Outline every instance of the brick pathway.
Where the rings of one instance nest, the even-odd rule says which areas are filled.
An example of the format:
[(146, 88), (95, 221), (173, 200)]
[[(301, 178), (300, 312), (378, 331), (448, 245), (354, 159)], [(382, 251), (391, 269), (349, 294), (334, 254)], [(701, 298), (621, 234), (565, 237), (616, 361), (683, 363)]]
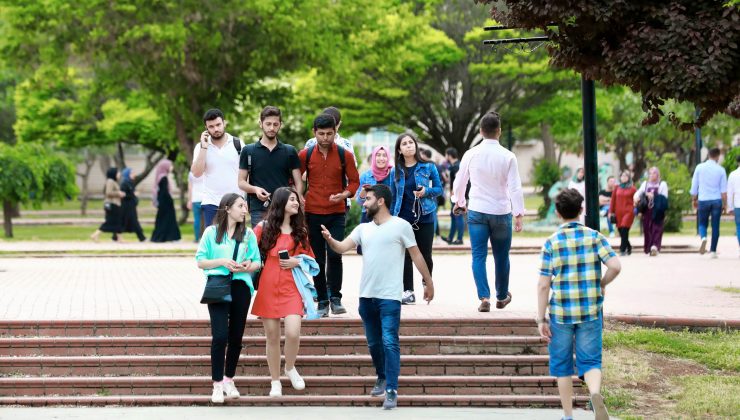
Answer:
[[(107, 258), (86, 258), (69, 257), (65, 258), (0, 258), (0, 319), (208, 319), (206, 308), (198, 303), (203, 283), (202, 275), (191, 257)], [(665, 254), (653, 259), (638, 253), (623, 260), (623, 273), (607, 291), (605, 310), (607, 314), (647, 314), (669, 316), (740, 318), (740, 299), (738, 295), (716, 290), (717, 286), (740, 287), (740, 265), (735, 238), (721, 238), (720, 258), (714, 261), (697, 254)], [(536, 309), (536, 291), (538, 257), (534, 255), (512, 255), (511, 288), (514, 299), (505, 310), (483, 314), (477, 313), (477, 299), (471, 271), (469, 255), (435, 255), (436, 296), (431, 305), (421, 304), (404, 307), (403, 317), (493, 317), (510, 316), (533, 317)], [(360, 256), (346, 256), (343, 294), (349, 317), (357, 317), (357, 302), (361, 260)], [(20, 250), (61, 249), (52, 243), (1, 243), (0, 250)], [(74, 249), (122, 249), (120, 244), (67, 243), (66, 247)], [(141, 246), (143, 250), (153, 247), (194, 248), (194, 244), (132, 244), (124, 247)], [(517, 239), (518, 243), (542, 241), (538, 239)], [(489, 257), (489, 278), (493, 276), (492, 262)]]

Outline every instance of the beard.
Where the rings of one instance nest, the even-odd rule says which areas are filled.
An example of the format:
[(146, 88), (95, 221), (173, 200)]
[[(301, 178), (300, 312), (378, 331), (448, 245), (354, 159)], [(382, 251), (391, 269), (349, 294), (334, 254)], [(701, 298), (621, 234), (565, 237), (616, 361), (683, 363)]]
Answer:
[(271, 141), (275, 139), (276, 138), (278, 133), (276, 131), (274, 134), (263, 131), (263, 136)]
[(219, 132), (211, 133), (209, 132), (210, 135), (213, 140), (221, 140), (224, 136), (225, 132)]
[(373, 219), (377, 214), (379, 210), (379, 208), (376, 204), (375, 206), (367, 208), (367, 214), (368, 218)]

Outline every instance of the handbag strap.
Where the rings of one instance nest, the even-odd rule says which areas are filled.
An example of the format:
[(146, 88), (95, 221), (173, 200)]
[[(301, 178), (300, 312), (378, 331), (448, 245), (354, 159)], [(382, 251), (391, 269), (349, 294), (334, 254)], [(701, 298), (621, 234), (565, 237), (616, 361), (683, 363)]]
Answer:
[(238, 262), (237, 259), (239, 247), (241, 242), (240, 240), (236, 240), (234, 249), (233, 253), (232, 258), (233, 261)]

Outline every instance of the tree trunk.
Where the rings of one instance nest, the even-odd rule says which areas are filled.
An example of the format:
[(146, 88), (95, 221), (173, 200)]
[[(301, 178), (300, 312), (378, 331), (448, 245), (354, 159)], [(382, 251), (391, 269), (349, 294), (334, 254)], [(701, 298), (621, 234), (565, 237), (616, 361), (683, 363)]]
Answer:
[(84, 172), (80, 173), (78, 171), (77, 175), (81, 178), (82, 183), (81, 196), (81, 206), (80, 210), (82, 216), (85, 216), (89, 200), (89, 176), (96, 160), (96, 156), (87, 150), (85, 152), (85, 168)]
[(14, 203), (6, 200), (3, 203), (4, 228), (5, 238), (13, 238), (12, 214), (14, 209)]
[(125, 159), (125, 155), (122, 142), (117, 142), (117, 150), (116, 163), (119, 170), (122, 170), (127, 167)]
[(541, 135), (543, 143), (544, 149), (544, 158), (551, 162), (557, 162), (555, 142), (550, 130), (551, 128), (550, 124), (546, 123), (542, 123), (540, 126), (541, 130)]

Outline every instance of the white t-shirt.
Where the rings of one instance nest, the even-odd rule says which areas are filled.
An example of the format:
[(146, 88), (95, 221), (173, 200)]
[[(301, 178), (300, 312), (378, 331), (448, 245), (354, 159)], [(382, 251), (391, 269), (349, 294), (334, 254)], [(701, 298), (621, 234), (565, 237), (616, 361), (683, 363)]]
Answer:
[(387, 299), (401, 301), (403, 293), (403, 277), (405, 253), (406, 249), (417, 245), (411, 225), (407, 221), (395, 216), (380, 226), (373, 221), (359, 225), (350, 233), (350, 238), (358, 245), (362, 246), (363, 267), (360, 288), (360, 297), (369, 298)]
[(204, 183), (203, 176), (199, 177), (195, 177), (193, 173), (189, 172), (188, 178), (188, 182), (192, 185), (191, 196), (191, 203), (198, 203), (203, 200), (204, 192)]
[[(221, 148), (215, 147), (209, 137), (209, 146), (207, 150), (206, 163), (206, 168), (204, 173), (201, 178), (203, 179), (203, 195), (201, 205), (213, 205), (218, 206), (222, 197), (227, 194), (232, 193), (243, 194), (238, 187), (238, 182), (239, 160), (240, 156), (237, 152), (233, 142), (233, 136), (227, 133), (227, 140)], [(200, 142), (195, 147), (193, 156), (196, 160), (201, 150)]]

